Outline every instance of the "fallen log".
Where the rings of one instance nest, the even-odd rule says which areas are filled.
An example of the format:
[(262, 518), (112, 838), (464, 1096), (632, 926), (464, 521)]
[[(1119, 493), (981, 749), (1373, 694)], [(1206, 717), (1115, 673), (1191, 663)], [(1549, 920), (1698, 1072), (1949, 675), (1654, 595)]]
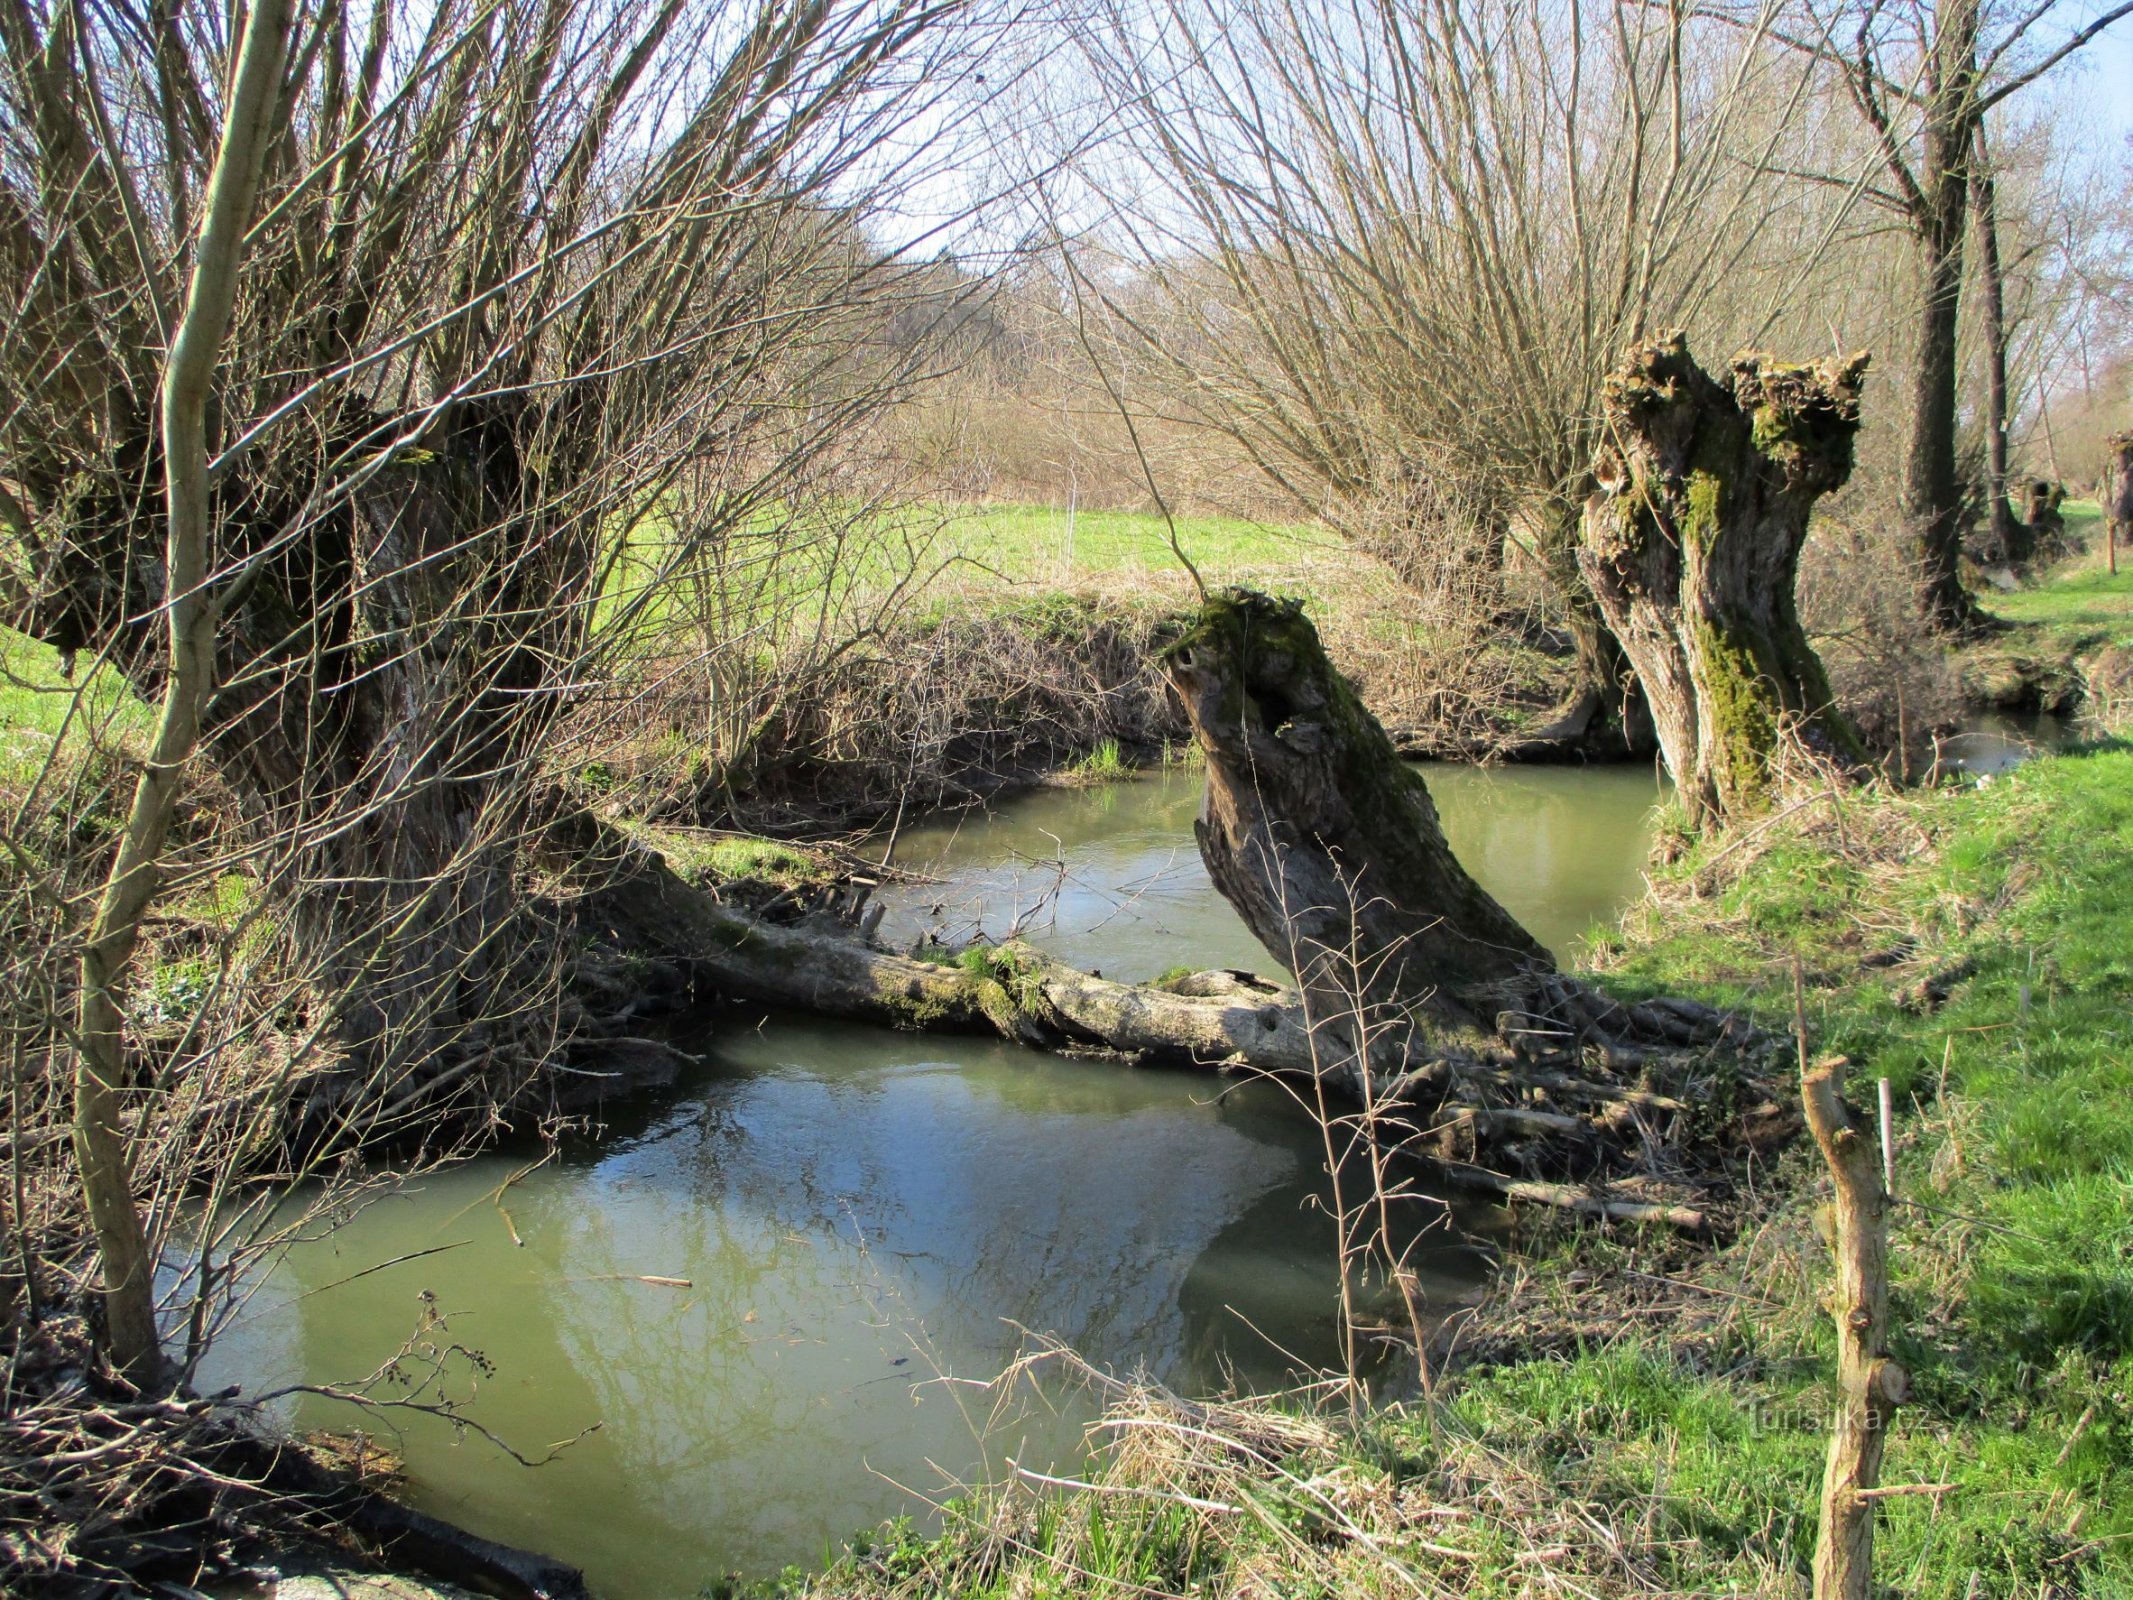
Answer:
[(1685, 1232), (1704, 1232), (1710, 1223), (1704, 1212), (1692, 1206), (1614, 1197), (1565, 1184), (1516, 1179), (1487, 1169), (1447, 1162), (1438, 1169), (1455, 1184), (1511, 1200), (1544, 1205), (1575, 1213), (1622, 1221), (1662, 1223)]
[[(1310, 1080), (1315, 1073), (1352, 1089), (1347, 1039), (1314, 1018), (1300, 993), (1246, 973), (1211, 969), (1155, 984), (1120, 983), (1064, 965), (1019, 941), (919, 958), (879, 948), (826, 913), (786, 924), (720, 901), (681, 879), (658, 854), (623, 840), (580, 911), (605, 937), (689, 970), (697, 985), (726, 998), (897, 1028), (975, 1033), (1058, 1052), (1102, 1054), (1137, 1064)], [(1695, 1091), (1665, 1074), (1703, 1053), (1652, 1051), (1641, 1081), (1615, 1081), (1597, 1047), (1497, 1049), (1448, 1064), (1425, 1032), (1381, 1030), (1371, 1040), (1375, 1116), (1415, 1159), (1444, 1164), (1451, 1181), (1501, 1197), (1615, 1219), (1656, 1220), (1698, 1231), (1708, 1224), (1700, 1206), (1618, 1198), (1538, 1176), (1607, 1180), (1613, 1154), (1637, 1137), (1697, 1126), (1697, 1140), (1711, 1142)], [(1488, 1170), (1489, 1159), (1520, 1167), (1518, 1175)]]
[[(992, 1034), (1045, 1049), (1093, 1048), (1142, 1062), (1309, 1076), (1318, 1066), (1309, 1023), (1294, 995), (1272, 984), (1231, 973), (1196, 973), (1167, 986), (1118, 983), (1060, 964), (1022, 943), (977, 947), (932, 961), (882, 950), (827, 919), (783, 924), (710, 898), (674, 874), (662, 859), (648, 851), (622, 863), (600, 892), (602, 924), (627, 948), (655, 948), (692, 966), (703, 984), (727, 997), (894, 1027)], [(1389, 1071), (1405, 1070), (1407, 1058), (1386, 1054)]]

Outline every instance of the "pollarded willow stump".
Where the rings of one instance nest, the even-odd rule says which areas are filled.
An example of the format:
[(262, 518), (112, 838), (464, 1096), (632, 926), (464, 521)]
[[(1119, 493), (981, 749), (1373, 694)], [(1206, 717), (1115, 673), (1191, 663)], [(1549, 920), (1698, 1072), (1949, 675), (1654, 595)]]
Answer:
[(1866, 761), (1865, 745), (1833, 699), (1825, 673), (1799, 622), (1793, 591), (1813, 503), (1845, 482), (1851, 473), (1866, 355), (1795, 366), (1750, 353), (1737, 358), (1724, 379), (1713, 379), (1695, 363), (1678, 331), (1633, 349), (1606, 383), (1602, 402), (1608, 442), (1594, 467), (1601, 488), (1587, 501), (1581, 531), (1580, 567), (1644, 687), (1669, 769), (1693, 824), (1718, 823), (1760, 806), (1770, 790), (1782, 744), (1788, 736), (1846, 764)]
[(1550, 954), (1453, 857), (1422, 774), (1399, 758), (1389, 737), (1332, 664), (1300, 604), (1234, 589), (1207, 603), (1193, 627), (1163, 655), (1163, 671), (1185, 705), (1206, 761), (1207, 791), (1195, 832), (1211, 879), (1261, 942), (1298, 980), (1323, 1072), (1352, 1087), (1365, 1066), (1400, 1060), (1444, 1089), (1501, 1075), (1512, 1063), (1545, 1054), (1576, 1064), (1587, 1047), (1634, 1054), (1637, 1045), (1680, 1045), (1716, 1037), (1717, 1015), (1678, 1001), (1625, 1008), (1558, 970)]
[(1329, 660), (1301, 605), (1235, 589), (1205, 605), (1193, 629), (1166, 651), (1162, 668), (1184, 703), (1207, 764), (1207, 791), (1195, 833), (1211, 879), (1267, 949), (1295, 974), (1307, 1001), (1343, 1056), (1362, 1048), (1361, 1029), (1387, 1026), (1394, 1016), (1452, 1046), (1478, 1039), (1508, 1002), (1555, 969), (1548, 952), (1463, 869), (1451, 853), (1427, 788)]

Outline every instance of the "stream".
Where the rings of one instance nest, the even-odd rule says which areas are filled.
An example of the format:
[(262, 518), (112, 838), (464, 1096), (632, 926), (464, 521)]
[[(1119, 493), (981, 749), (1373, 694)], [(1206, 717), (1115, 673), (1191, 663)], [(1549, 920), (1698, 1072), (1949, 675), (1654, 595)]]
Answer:
[[(521, 1467), (486, 1437), (442, 1419), (305, 1395), (282, 1404), (293, 1426), (367, 1431), (404, 1460), (411, 1502), (478, 1533), (571, 1561), (613, 1599), (691, 1594), (719, 1575), (819, 1563), (861, 1527), (929, 1507), (983, 1474), (1073, 1468), (1093, 1404), (1061, 1383), (984, 1388), (1038, 1334), (1056, 1335), (1100, 1367), (1148, 1373), (1187, 1393), (1276, 1383), (1339, 1362), (1321, 1136), (1276, 1086), (1049, 1057), (984, 1040), (890, 1032), (735, 1009), (695, 1041), (702, 1067), (500, 1190), (541, 1151), (514, 1147), (406, 1183), (318, 1240), (293, 1247), (211, 1351), (197, 1386), (359, 1383), (414, 1338), (480, 1352), (449, 1357), (447, 1387), (481, 1426), (529, 1458), (574, 1439), (546, 1465)], [(894, 859), (928, 880), (893, 891), (882, 935), (898, 944), (1019, 933), (1067, 960), (1130, 981), (1178, 967), (1270, 965), (1202, 872), (1191, 834), (1200, 775), (1178, 770), (1091, 790), (1040, 790), (992, 811), (903, 829)], [(1648, 768), (1427, 769), (1459, 859), (1561, 956), (1638, 894), (1657, 782)], [(1440, 1315), (1474, 1296), (1491, 1215), (1430, 1200), (1412, 1208), (1426, 1298)]]

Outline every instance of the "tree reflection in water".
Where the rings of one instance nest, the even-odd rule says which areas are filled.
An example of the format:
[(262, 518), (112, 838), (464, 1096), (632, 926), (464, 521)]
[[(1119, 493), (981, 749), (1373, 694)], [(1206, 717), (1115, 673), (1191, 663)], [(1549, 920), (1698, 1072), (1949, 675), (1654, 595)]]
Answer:
[[(1030, 1463), (1071, 1460), (1087, 1412), (1075, 1396), (1026, 1394), (1001, 1418), (986, 1391), (938, 1380), (992, 1378), (1022, 1346), (1018, 1326), (1061, 1337), (1097, 1364), (1145, 1368), (1186, 1389), (1283, 1380), (1293, 1356), (1333, 1362), (1331, 1230), (1306, 1201), (1319, 1181), (1316, 1136), (1267, 1085), (1218, 1090), (1208, 1079), (1061, 1061), (1000, 1046), (782, 1020), (720, 1035), (717, 1063), (647, 1124), (527, 1176), (507, 1198), (520, 1246), (487, 1196), (521, 1161), (502, 1155), (422, 1181), (291, 1260), (262, 1293), (206, 1381), (340, 1380), (367, 1371), (409, 1331), (417, 1292), (434, 1289), (458, 1336), (497, 1362), (473, 1409), (482, 1423), (527, 1450), (603, 1425), (549, 1466), (527, 1472), (481, 1441), (414, 1417), (399, 1436), (418, 1501), (481, 1532), (571, 1559), (608, 1593), (689, 1593), (708, 1576), (814, 1560), (841, 1538), (1009, 1455)], [(1478, 1263), (1449, 1245), (1431, 1260), (1447, 1297), (1474, 1282)], [(462, 1238), (470, 1244), (339, 1284), (360, 1267)], [(349, 1427), (346, 1410), (307, 1401), (302, 1425)], [(690, 1280), (690, 1288), (645, 1283), (635, 1274)]]

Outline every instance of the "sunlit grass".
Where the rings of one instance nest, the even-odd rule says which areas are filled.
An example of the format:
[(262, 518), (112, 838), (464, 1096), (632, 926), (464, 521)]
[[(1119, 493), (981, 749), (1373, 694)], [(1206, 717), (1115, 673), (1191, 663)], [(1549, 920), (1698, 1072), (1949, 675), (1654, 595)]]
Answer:
[(1186, 570), (1172, 546), (1173, 526), (1178, 547), (1210, 584), (1237, 581), (1247, 575), (1345, 555), (1345, 546), (1327, 530), (1304, 524), (1276, 525), (1218, 516), (1177, 517), (1173, 523), (1160, 514), (999, 504), (947, 512), (942, 530), (944, 544), (965, 561), (1019, 582), (1039, 577), (1075, 578), (1137, 573), (1182, 577)]
[(63, 670), (59, 653), (50, 646), (8, 628), (0, 627), (0, 786), (17, 791), (33, 783), (64, 746), (73, 750), (86, 749), (92, 742), (127, 747), (146, 741), (155, 724), (155, 710), (137, 697), (116, 672), (81, 658), (71, 675)]

